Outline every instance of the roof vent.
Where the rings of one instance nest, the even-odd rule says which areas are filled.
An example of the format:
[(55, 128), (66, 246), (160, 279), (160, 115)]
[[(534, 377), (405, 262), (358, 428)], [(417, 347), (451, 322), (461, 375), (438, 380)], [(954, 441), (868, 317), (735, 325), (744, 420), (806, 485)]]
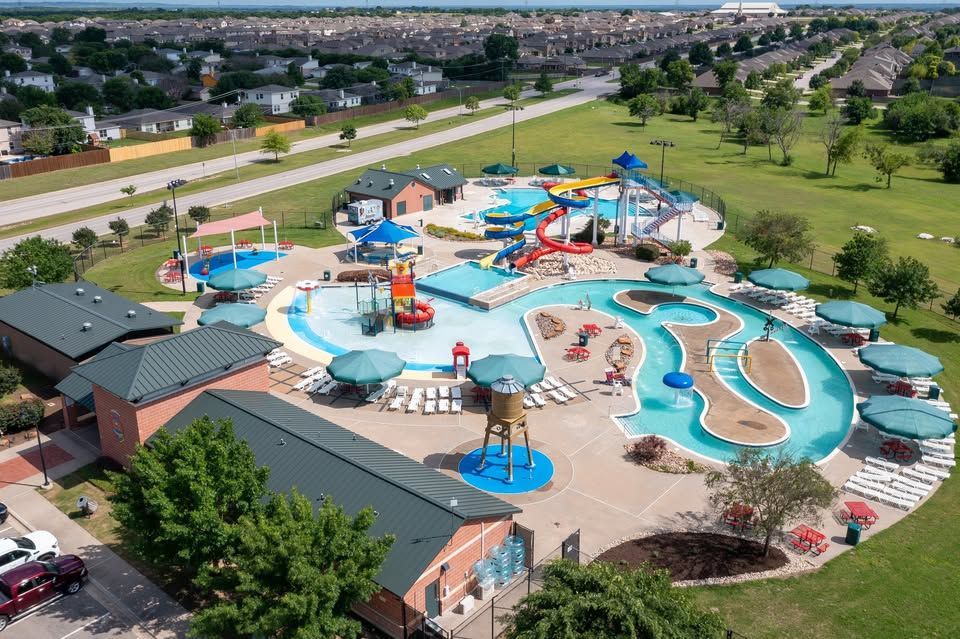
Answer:
[(360, 184), (362, 180), (360, 179), (362, 178), (357, 178), (356, 182), (354, 183), (356, 184)]
[(128, 310), (126, 315), (127, 315), (128, 318), (135, 318), (136, 316), (136, 311), (131, 309), (132, 310)]
[(458, 499), (456, 498), (451, 498), (449, 503), (451, 508), (454, 508), (458, 506)]
[(389, 186), (392, 187), (395, 185), (394, 179), (390, 178), (388, 182)]
[(429, 174), (425, 173), (421, 173), (421, 176), (426, 180), (430, 180), (431, 178)]
[(91, 330), (93, 326), (92, 323), (88, 322), (84, 322), (82, 325), (82, 331), (86, 332), (87, 331)]
[(442, 170), (445, 174), (450, 175), (452, 175), (452, 171), (451, 170), (447, 168), (443, 168)]
[(78, 288), (80, 287), (76, 288), (75, 293), (77, 296), (81, 296), (84, 295), (85, 292), (83, 288)]
[(96, 303), (102, 303), (102, 297), (98, 295), (96, 295), (95, 297), (94, 295), (93, 302)]
[(416, 169), (418, 170), (422, 167), (421, 166), (418, 162), (416, 165)]
[(284, 438), (281, 437), (278, 443), (279, 446), (286, 446), (286, 442)]
[(385, 164), (382, 164), (381, 166), (381, 170), (384, 170), (384, 172), (387, 168)]
[(372, 187), (373, 186), (373, 182), (374, 181), (370, 180), (367, 185), (368, 187)]

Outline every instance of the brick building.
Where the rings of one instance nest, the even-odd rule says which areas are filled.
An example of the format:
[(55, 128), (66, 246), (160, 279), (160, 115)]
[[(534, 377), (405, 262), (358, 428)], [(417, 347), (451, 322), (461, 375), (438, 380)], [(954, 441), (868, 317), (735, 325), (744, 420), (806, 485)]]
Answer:
[(279, 345), (276, 341), (224, 322), (220, 322), (139, 346), (115, 344), (84, 364), (74, 367), (73, 372), (56, 387), (64, 396), (65, 423), (72, 426), (83, 409), (95, 412), (102, 453), (125, 465), (135, 449), (201, 393), (211, 388), (228, 389), (269, 390), (269, 367), (264, 355)]
[(167, 421), (167, 428), (174, 432), (203, 416), (231, 419), (236, 435), (249, 443), (258, 464), (271, 468), (268, 489), (284, 493), (294, 486), (312, 501), (330, 497), (350, 515), (370, 505), (378, 515), (371, 531), (372, 535), (393, 534), (397, 538), (375, 579), (382, 589), (367, 602), (356, 607), (356, 613), (393, 638), (411, 637), (427, 618), (433, 618), (451, 609), (476, 588), (471, 566), (514, 530), (513, 517), (521, 509), (321, 418), (269, 393), (231, 390), (207, 390)]
[(352, 184), (344, 189), (352, 201), (374, 199), (383, 201), (383, 213), (387, 219), (407, 214), (433, 210), (433, 206), (451, 203), (463, 197), (463, 186), (468, 182), (449, 164), (439, 164), (421, 169), (419, 165), (414, 170), (402, 172), (388, 171), (384, 168), (380, 169), (368, 169)]
[(77, 283), (48, 284), (29, 287), (0, 298), (0, 344), (6, 354), (34, 368), (55, 381), (59, 381), (69, 375), (71, 368), (97, 354), (114, 342), (171, 334), (174, 327), (182, 323), (174, 317), (131, 301), (88, 282), (82, 281)]

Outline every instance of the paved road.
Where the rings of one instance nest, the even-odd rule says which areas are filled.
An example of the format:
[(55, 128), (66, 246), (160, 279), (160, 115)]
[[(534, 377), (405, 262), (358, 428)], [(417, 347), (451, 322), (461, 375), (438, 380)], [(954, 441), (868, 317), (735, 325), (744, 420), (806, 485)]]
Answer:
[[(412, 149), (424, 149), (452, 142), (500, 128), (510, 123), (512, 114), (506, 112), (436, 133), (362, 152), (345, 154), (341, 157), (300, 168), (178, 198), (178, 209), (183, 210), (194, 204), (213, 206), (258, 195), (342, 172), (370, 166), (410, 153)], [(205, 169), (198, 163), (118, 180), (64, 190), (2, 203), (1, 224), (8, 224), (34, 219), (38, 211), (51, 215), (114, 200), (122, 184), (136, 183), (144, 191), (163, 187), (172, 179), (198, 177), (204, 169), (209, 174), (233, 169), (233, 156), (205, 163)], [(614, 75), (589, 77), (557, 85), (558, 88), (579, 86), (581, 91), (528, 106), (517, 113), (516, 120), (520, 122), (589, 102), (616, 89), (616, 85), (607, 83)], [(114, 213), (43, 230), (43, 236), (69, 242), (73, 231), (83, 223), (101, 234), (109, 233), (107, 223), (118, 216)], [(159, 204), (162, 198), (158, 196), (157, 202), (123, 211), (122, 216), (133, 226), (141, 223), (148, 212)], [(297, 152), (328, 146), (338, 142), (338, 133), (299, 142)], [(403, 121), (394, 121), (365, 128), (361, 131), (365, 136), (396, 129)], [(432, 113), (430, 119), (457, 116), (457, 107)], [(259, 151), (238, 155), (246, 164), (262, 157)], [(0, 240), (0, 249), (8, 248), (27, 235)], [(490, 106), (503, 100), (490, 100)]]

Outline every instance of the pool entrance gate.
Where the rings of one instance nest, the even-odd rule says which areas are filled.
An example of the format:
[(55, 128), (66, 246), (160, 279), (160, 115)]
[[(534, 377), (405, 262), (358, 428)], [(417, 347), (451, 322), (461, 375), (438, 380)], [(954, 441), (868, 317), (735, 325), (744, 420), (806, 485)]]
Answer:
[(716, 372), (717, 359), (738, 360), (742, 364), (744, 371), (748, 373), (752, 371), (752, 357), (750, 356), (747, 343), (738, 341), (711, 338), (707, 340), (706, 349), (706, 356), (709, 369), (712, 372)]

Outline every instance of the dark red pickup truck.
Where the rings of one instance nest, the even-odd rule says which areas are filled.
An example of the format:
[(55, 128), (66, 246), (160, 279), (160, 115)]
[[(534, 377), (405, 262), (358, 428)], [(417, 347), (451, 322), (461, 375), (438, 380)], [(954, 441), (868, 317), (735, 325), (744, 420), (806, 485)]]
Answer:
[(19, 617), (27, 614), (33, 609), (51, 600), (67, 594), (75, 594), (80, 590), (87, 575), (87, 571), (81, 559), (75, 555), (63, 555), (47, 561), (32, 561), (11, 570), (0, 576), (0, 631), (4, 630), (11, 622)]

